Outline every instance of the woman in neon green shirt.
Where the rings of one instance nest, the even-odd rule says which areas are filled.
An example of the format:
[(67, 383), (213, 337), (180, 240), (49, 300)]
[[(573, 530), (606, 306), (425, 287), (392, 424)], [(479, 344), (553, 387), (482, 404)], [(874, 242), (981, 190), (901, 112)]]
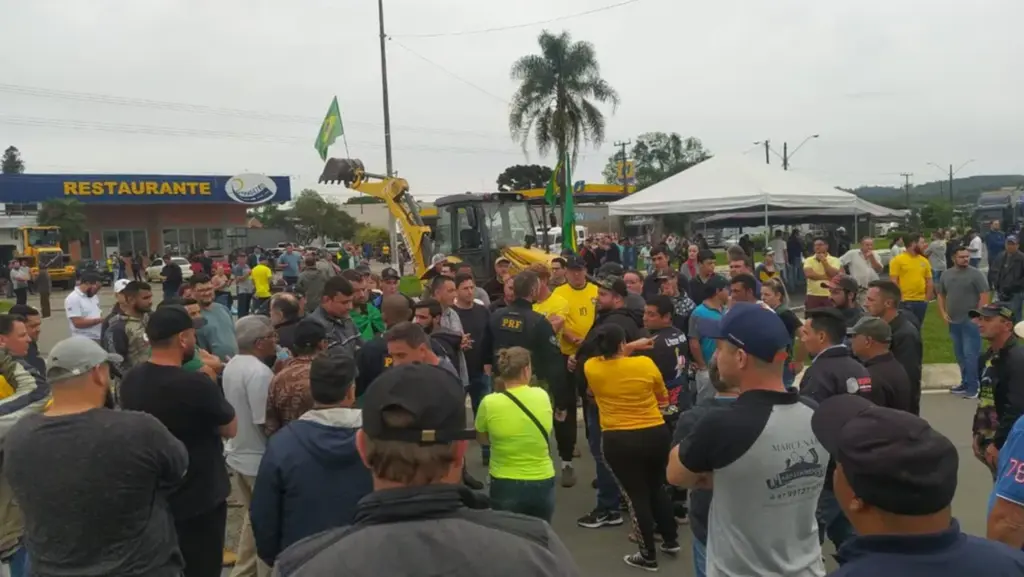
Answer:
[(490, 497), (493, 510), (504, 510), (540, 518), (550, 522), (554, 509), (555, 473), (549, 450), (549, 438), (553, 424), (553, 411), (548, 393), (543, 389), (529, 385), (532, 375), (529, 352), (520, 346), (500, 350), (497, 364), (503, 385), (482, 400), (475, 421), (479, 442), (491, 446), (490, 469)]

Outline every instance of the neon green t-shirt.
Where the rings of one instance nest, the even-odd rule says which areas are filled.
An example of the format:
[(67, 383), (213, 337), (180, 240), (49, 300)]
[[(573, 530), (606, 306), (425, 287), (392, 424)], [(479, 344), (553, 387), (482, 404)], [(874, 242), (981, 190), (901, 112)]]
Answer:
[[(501, 393), (491, 393), (482, 400), (477, 413), (475, 424), (477, 431), (488, 434), (491, 447), (490, 474), (493, 478), (516, 480), (545, 480), (554, 477), (555, 472), (549, 451), (549, 446), (534, 423), (516, 404)], [(536, 418), (544, 427), (549, 436), (553, 426), (553, 409), (547, 392), (540, 388), (519, 385), (509, 390)]]

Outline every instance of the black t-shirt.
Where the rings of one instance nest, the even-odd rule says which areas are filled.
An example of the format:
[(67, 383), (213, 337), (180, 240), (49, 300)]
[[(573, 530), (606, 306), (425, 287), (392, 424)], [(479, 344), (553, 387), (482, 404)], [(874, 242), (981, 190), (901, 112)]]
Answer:
[(204, 273), (209, 276), (212, 275), (213, 262), (212, 258), (203, 256), (198, 259), (200, 263)]
[(176, 519), (187, 519), (207, 512), (224, 502), (231, 490), (223, 456), (223, 444), (218, 428), (230, 423), (235, 415), (233, 408), (226, 400), (220, 387), (204, 374), (188, 372), (179, 367), (163, 366), (147, 362), (130, 370), (122, 380), (120, 394), (121, 404), (124, 409), (146, 412), (160, 420), (174, 436), (184, 443), (189, 455), (188, 471), (183, 484), (170, 498), (171, 509)]
[(5, 438), (4, 473), (23, 513), (33, 575), (144, 575), (148, 577), (178, 577), (184, 563), (178, 549), (173, 522), (166, 495), (181, 482), (188, 466), (187, 450), (159, 421), (148, 414), (96, 408), (79, 414), (55, 416), (28, 415), (15, 424)]
[(179, 265), (173, 262), (168, 262), (161, 271), (161, 275), (167, 279), (163, 281), (163, 291), (175, 294), (183, 283), (183, 274)]
[(474, 303), (471, 308), (465, 309), (458, 306), (453, 307), (459, 315), (463, 331), (471, 336), (473, 343), (472, 347), (463, 351), (469, 376), (474, 377), (481, 375), (485, 364), (489, 364), (492, 357), (488, 328), (490, 314), (487, 307)]

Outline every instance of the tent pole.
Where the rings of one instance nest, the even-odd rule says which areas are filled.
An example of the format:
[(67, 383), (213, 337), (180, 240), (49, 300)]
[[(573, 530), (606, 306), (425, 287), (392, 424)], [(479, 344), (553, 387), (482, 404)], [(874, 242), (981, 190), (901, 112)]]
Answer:
[(854, 239), (859, 242), (860, 237), (859, 232), (859, 217), (856, 205), (854, 208)]
[(767, 245), (769, 238), (770, 233), (768, 212), (769, 214), (769, 206), (767, 202), (765, 204), (765, 231), (764, 235), (765, 243), (765, 250), (767, 250)]

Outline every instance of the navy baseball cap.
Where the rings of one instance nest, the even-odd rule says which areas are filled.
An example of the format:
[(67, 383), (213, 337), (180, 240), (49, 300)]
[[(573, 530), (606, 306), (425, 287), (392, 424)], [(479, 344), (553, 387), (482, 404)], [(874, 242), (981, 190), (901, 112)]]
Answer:
[(698, 317), (698, 329), (701, 337), (726, 340), (751, 355), (766, 362), (772, 362), (785, 358), (786, 351), (792, 342), (792, 338), (778, 314), (765, 305), (757, 303), (736, 303), (719, 319)]

